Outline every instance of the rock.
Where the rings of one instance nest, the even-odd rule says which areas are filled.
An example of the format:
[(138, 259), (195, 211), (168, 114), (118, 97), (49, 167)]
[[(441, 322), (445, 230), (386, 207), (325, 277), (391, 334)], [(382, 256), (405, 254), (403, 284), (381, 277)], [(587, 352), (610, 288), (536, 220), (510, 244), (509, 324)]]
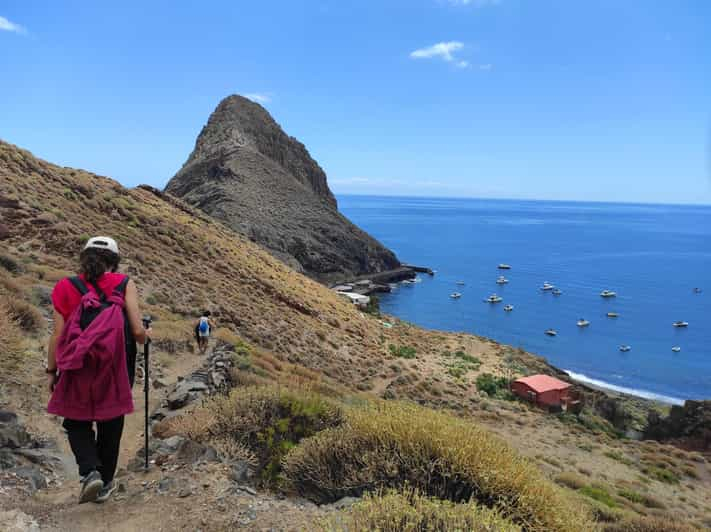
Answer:
[(27, 480), (30, 484), (33, 491), (46, 488), (47, 484), (46, 479), (39, 469), (33, 466), (22, 466), (20, 467), (14, 467), (8, 471), (12, 473), (18, 477)]
[(178, 494), (179, 499), (180, 498), (184, 498), (189, 496), (192, 495), (192, 489), (189, 487), (182, 487)]
[(245, 461), (241, 460), (232, 464), (230, 471), (228, 475), (229, 479), (240, 484), (247, 482), (253, 475), (249, 463)]
[(211, 461), (215, 462), (219, 460), (218, 454), (214, 448), (210, 446), (206, 446), (192, 440), (185, 439), (179, 446), (177, 450), (176, 458), (185, 463), (194, 463), (206, 461)]
[(355, 503), (360, 501), (360, 499), (355, 497), (344, 497), (331, 504), (330, 506), (335, 509), (346, 509), (351, 507)]
[(175, 486), (176, 482), (174, 478), (170, 477), (164, 477), (159, 481), (157, 489), (158, 493), (166, 493), (172, 490)]
[(255, 496), (257, 495), (257, 491), (253, 488), (251, 486), (245, 485), (240, 485), (236, 486), (237, 490), (245, 492), (251, 495)]
[(167, 397), (166, 402), (169, 409), (175, 410), (181, 408), (187, 404), (190, 397), (190, 393), (186, 390), (180, 390), (176, 389)]
[(155, 389), (160, 389), (168, 387), (168, 383), (165, 379), (155, 378), (152, 383), (152, 387)]
[(183, 436), (176, 435), (159, 442), (157, 449), (157, 453), (158, 452), (165, 454), (171, 454), (175, 453), (186, 440)]
[(40, 528), (36, 520), (30, 516), (17, 509), (6, 511), (0, 511), (0, 529), (4, 532), (40, 532)]
[(701, 401), (687, 400), (683, 406), (676, 405), (672, 407), (669, 414), (666, 418), (662, 418), (655, 412), (650, 412), (648, 419), (648, 425), (644, 432), (644, 438), (662, 441), (669, 440), (676, 440), (683, 444), (684, 448), (704, 452), (711, 451), (711, 400)]
[(396, 268), (400, 264), (393, 253), (345, 218), (337, 209), (337, 203), (328, 185), (325, 173), (300, 142), (286, 134), (263, 107), (241, 96), (234, 95), (224, 99), (213, 112), (198, 138), (194, 150), (183, 167), (168, 183), (166, 191), (203, 210), (267, 249), (271, 254), (293, 268), (325, 282), (355, 275)]
[(0, 448), (4, 447), (12, 449), (16, 449), (28, 445), (32, 439), (19, 421), (16, 414), (6, 411), (0, 411)]
[(0, 241), (8, 239), (10, 236), (10, 231), (8, 227), (4, 224), (0, 223)]

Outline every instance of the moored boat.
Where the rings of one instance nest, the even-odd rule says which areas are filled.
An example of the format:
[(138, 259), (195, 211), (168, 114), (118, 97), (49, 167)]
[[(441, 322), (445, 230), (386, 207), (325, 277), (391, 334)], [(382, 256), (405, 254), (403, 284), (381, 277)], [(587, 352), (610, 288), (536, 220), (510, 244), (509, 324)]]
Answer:
[(672, 325), (677, 328), (684, 328), (688, 327), (689, 323), (685, 321), (674, 321)]
[(499, 276), (496, 281), (496, 283), (500, 285), (506, 284), (510, 281), (503, 276)]
[(616, 292), (609, 290), (605, 289), (607, 290), (603, 290), (600, 294), (601, 297), (606, 298), (616, 297)]
[(497, 266), (498, 269), (502, 269), (506, 270), (511, 269), (511, 266), (508, 264), (502, 263)]
[(553, 288), (552, 290), (552, 294), (557, 296), (562, 294), (562, 290), (561, 290), (558, 288)]
[(514, 307), (512, 306), (514, 305), (508, 304), (503, 307), (504, 312), (505, 311), (508, 312), (513, 311)]
[(543, 333), (549, 336), (555, 336), (557, 335), (557, 331), (553, 329), (548, 329)]
[(606, 316), (610, 318), (616, 318), (620, 315), (616, 312), (607, 312)]
[(618, 347), (621, 352), (626, 352), (631, 350), (631, 346), (629, 345), (622, 345)]
[(554, 285), (553, 285), (546, 281), (547, 282), (544, 282), (541, 288), (541, 290), (545, 291), (549, 291), (555, 288)]
[(461, 298), (461, 293), (455, 292), (451, 294), (450, 293), (450, 298), (455, 299)]
[(489, 296), (485, 301), (489, 303), (498, 303), (500, 302), (504, 299), (496, 294), (493, 294)]
[(590, 325), (590, 322), (587, 320), (583, 318), (580, 318), (577, 322), (577, 326), (580, 327), (586, 327)]
[(677, 346), (673, 346), (672, 349), (673, 352), (679, 352), (681, 351), (681, 347)]

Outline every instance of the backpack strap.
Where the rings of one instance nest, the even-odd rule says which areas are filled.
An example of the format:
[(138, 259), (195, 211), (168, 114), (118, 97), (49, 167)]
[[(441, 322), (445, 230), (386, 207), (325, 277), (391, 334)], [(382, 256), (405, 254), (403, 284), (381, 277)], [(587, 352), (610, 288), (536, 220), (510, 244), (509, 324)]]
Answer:
[(105, 303), (106, 299), (106, 295), (105, 294), (98, 285), (97, 283), (93, 282), (89, 284), (91, 284), (95, 291), (98, 296), (101, 303)]
[(67, 278), (71, 283), (82, 296), (88, 293), (88, 289), (84, 282), (77, 276)]
[(114, 293), (125, 295), (125, 291), (128, 283), (130, 279), (126, 275), (123, 280), (114, 288)]

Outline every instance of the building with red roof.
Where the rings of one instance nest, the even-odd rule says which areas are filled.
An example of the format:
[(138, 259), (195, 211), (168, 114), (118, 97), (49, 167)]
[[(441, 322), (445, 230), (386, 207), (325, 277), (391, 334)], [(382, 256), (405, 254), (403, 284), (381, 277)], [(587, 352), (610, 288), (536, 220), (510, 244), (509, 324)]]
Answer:
[(553, 377), (541, 374), (530, 376), (517, 379), (511, 383), (511, 391), (515, 394), (522, 398), (542, 406), (551, 407), (557, 407), (567, 405), (572, 398), (570, 392), (571, 384)]

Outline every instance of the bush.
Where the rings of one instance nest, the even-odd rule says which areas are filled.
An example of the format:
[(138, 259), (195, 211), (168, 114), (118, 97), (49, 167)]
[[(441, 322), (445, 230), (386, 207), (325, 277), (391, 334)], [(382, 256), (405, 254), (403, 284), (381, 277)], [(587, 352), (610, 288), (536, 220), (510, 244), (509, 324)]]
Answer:
[(219, 447), (229, 448), (231, 442), (235, 442), (249, 449), (256, 458), (256, 467), (263, 481), (269, 484), (279, 480), (282, 458), (303, 438), (309, 437), (326, 428), (338, 426), (343, 420), (342, 410), (335, 403), (317, 394), (304, 390), (295, 390), (273, 386), (260, 386), (232, 390), (229, 396), (216, 398), (210, 401), (192, 417), (202, 417), (206, 421), (202, 424), (194, 422), (196, 429), (186, 433), (189, 437), (198, 441), (214, 443)]
[(8, 255), (0, 254), (0, 266), (11, 273), (22, 273), (23, 269), (22, 265), (16, 260)]
[(21, 299), (13, 298), (4, 298), (5, 307), (13, 318), (16, 320), (16, 323), (23, 331), (35, 333), (45, 330), (47, 324), (41, 311), (32, 305)]
[(24, 342), (18, 321), (11, 313), (6, 303), (0, 298), (0, 339), (0, 368), (4, 371), (16, 368), (22, 360)]
[(496, 377), (493, 375), (488, 373), (484, 373), (477, 376), (476, 382), (476, 386), (478, 390), (483, 392), (490, 396), (495, 396), (499, 390), (508, 390), (509, 381), (503, 377)]
[(404, 346), (396, 346), (393, 344), (389, 344), (389, 350), (392, 355), (396, 357), (408, 359), (412, 359), (416, 357), (416, 350), (414, 347)]
[(607, 490), (600, 486), (584, 486), (578, 491), (581, 493), (611, 508), (616, 508), (617, 504), (612, 496), (608, 492)]
[(427, 497), (413, 491), (400, 492), (392, 490), (385, 493), (376, 495), (366, 494), (363, 500), (353, 505), (347, 512), (336, 514), (321, 525), (322, 530), (332, 532), (356, 532), (377, 531), (388, 532), (411, 531), (439, 531), (510, 532), (521, 531), (520, 527), (513, 524), (500, 516), (497, 512), (469, 503), (457, 504)]
[(318, 503), (332, 502), (346, 496), (359, 496), (365, 492), (385, 488), (412, 487), (427, 495), (456, 502), (477, 502), (500, 511), (503, 516), (531, 531), (554, 530), (584, 530), (589, 524), (584, 510), (572, 507), (560, 490), (544, 478), (535, 466), (487, 431), (465, 420), (407, 403), (377, 402), (349, 410), (345, 425), (325, 431), (304, 441), (288, 454), (284, 462), (284, 472), (294, 491)]
[(659, 481), (669, 484), (677, 484), (681, 481), (678, 475), (672, 471), (658, 467), (654, 466), (646, 466), (642, 468), (642, 472), (646, 475)]
[(574, 490), (578, 490), (582, 488), (587, 485), (587, 480), (582, 476), (572, 472), (562, 472), (555, 477), (555, 481), (560, 484)]
[(695, 532), (697, 529), (678, 520), (665, 517), (629, 517), (616, 523), (606, 525), (602, 530), (604, 532)]
[(641, 504), (648, 508), (657, 508), (662, 509), (666, 508), (665, 504), (650, 495), (642, 494), (630, 489), (622, 489), (617, 492), (620, 496), (635, 503)]

